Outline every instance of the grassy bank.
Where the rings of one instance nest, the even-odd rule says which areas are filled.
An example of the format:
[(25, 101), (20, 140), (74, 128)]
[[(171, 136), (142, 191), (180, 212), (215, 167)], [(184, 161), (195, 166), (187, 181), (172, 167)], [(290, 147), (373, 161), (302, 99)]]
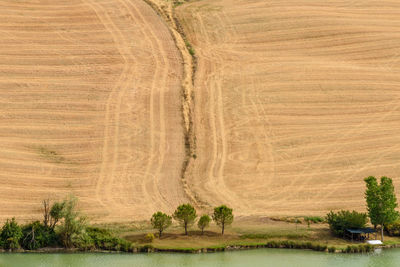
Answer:
[[(222, 236), (218, 227), (212, 226), (202, 235), (200, 231), (194, 228), (189, 231), (187, 236), (183, 234), (183, 229), (178, 226), (173, 226), (160, 238), (156, 238), (151, 242), (145, 238), (148, 233), (156, 233), (147, 222), (126, 223), (116, 224), (103, 224), (98, 226), (107, 228), (118, 236), (132, 242), (132, 246), (139, 248), (147, 247), (149, 251), (201, 252), (209, 252), (263, 247), (276, 248), (310, 249), (318, 251), (353, 253), (351, 252), (367, 252), (369, 249), (362, 243), (352, 242), (335, 237), (330, 233), (328, 225), (324, 223), (312, 224), (308, 227), (305, 223), (298, 224), (285, 221), (276, 221), (265, 218), (239, 218), (231, 227), (227, 229), (226, 234)], [(394, 237), (387, 237), (385, 243), (388, 246), (395, 246), (400, 245), (400, 238)]]
[[(276, 221), (265, 218), (239, 218), (222, 236), (219, 228), (214, 225), (209, 228), (203, 234), (194, 227), (185, 235), (181, 226), (174, 225), (165, 232), (161, 238), (156, 237), (152, 240), (148, 240), (148, 234), (157, 235), (148, 222), (117, 223), (109, 224), (98, 224), (85, 229), (89, 236), (80, 246), (70, 249), (62, 248), (58, 246), (41, 248), (34, 250), (14, 250), (14, 252), (44, 252), (48, 253), (57, 252), (78, 252), (82, 251), (95, 252), (126, 252), (130, 253), (151, 252), (164, 252), (197, 253), (213, 252), (259, 248), (273, 248), (306, 249), (334, 253), (361, 253), (373, 251), (373, 247), (363, 243), (353, 242), (334, 237), (330, 232), (326, 223), (311, 224), (309, 228), (305, 223), (297, 224), (286, 221)], [(400, 247), (400, 237), (386, 237), (385, 247)], [(1, 250), (5, 252), (9, 250)]]

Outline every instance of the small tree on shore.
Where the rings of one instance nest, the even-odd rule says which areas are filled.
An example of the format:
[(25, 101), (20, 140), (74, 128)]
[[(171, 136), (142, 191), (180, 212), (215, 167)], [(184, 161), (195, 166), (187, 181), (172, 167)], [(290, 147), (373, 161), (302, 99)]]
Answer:
[(204, 232), (204, 229), (209, 226), (211, 219), (209, 215), (205, 215), (201, 216), (198, 222), (198, 227), (201, 231), (203, 236)]
[(62, 210), (62, 215), (63, 221), (58, 228), (58, 233), (64, 246), (68, 248), (74, 247), (74, 244), (79, 241), (82, 237), (86, 228), (86, 218), (84, 217), (76, 210), (77, 200), (75, 197), (71, 196), (63, 202), (64, 206)]
[(189, 234), (188, 233), (187, 230), (188, 226), (192, 225), (194, 222), (197, 216), (196, 213), (196, 211), (192, 205), (188, 204), (182, 204), (177, 208), (173, 215), (174, 219), (179, 221), (179, 223), (183, 226), (185, 231), (185, 235)]
[(166, 214), (159, 211), (153, 214), (151, 220), (152, 227), (158, 230), (159, 234), (159, 238), (161, 238), (162, 234), (163, 231), (169, 227), (172, 223), (172, 217)]
[(232, 211), (232, 209), (227, 207), (226, 205), (221, 205), (221, 206), (214, 208), (214, 212), (212, 216), (213, 220), (215, 221), (217, 225), (221, 227), (222, 233), (223, 236), (225, 228), (225, 227), (233, 222), (234, 217)]
[(50, 200), (48, 199), (44, 199), (42, 203), (43, 203), (43, 224), (45, 227), (49, 227), (50, 223)]
[(379, 225), (381, 226), (381, 237), (382, 243), (384, 240), (384, 225), (394, 223), (399, 217), (399, 213), (395, 210), (398, 206), (393, 184), (392, 179), (387, 177), (381, 177), (380, 184), (378, 184), (377, 179), (371, 176), (364, 179), (367, 188), (365, 194), (367, 204), (368, 214), (370, 218), (371, 222), (374, 226)]
[(58, 222), (63, 218), (64, 214), (64, 209), (66, 205), (66, 200), (65, 200), (61, 202), (55, 202), (51, 207), (49, 214), (50, 218), (49, 223), (50, 228), (54, 229)]
[(12, 220), (7, 220), (5, 224), (3, 225), (2, 230), (0, 236), (0, 242), (5, 249), (16, 249), (20, 248), (20, 246), (19, 242), (22, 237), (23, 236), (21, 227), (18, 224), (15, 219), (16, 218), (12, 218)]

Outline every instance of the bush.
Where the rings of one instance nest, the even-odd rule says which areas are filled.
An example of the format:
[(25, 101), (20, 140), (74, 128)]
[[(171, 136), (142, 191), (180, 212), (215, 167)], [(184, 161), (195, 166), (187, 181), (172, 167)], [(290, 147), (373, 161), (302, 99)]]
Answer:
[(25, 249), (32, 250), (45, 247), (54, 246), (58, 245), (58, 238), (55, 232), (51, 227), (47, 227), (42, 224), (38, 221), (37, 221), (24, 226), (23, 225), (22, 230), (23, 236), (21, 240), (21, 246)]
[(351, 246), (351, 250), (353, 253), (357, 253), (360, 252), (359, 247), (360, 246), (354, 245)]
[(301, 249), (307, 249), (309, 245), (308, 243), (312, 244), (310, 243), (312, 242), (302, 242), (301, 247)]
[(344, 234), (345, 229), (350, 228), (362, 228), (366, 226), (367, 220), (367, 214), (365, 213), (360, 213), (355, 211), (349, 212), (351, 211), (346, 211), (342, 210), (336, 213), (332, 211), (328, 213), (326, 219), (330, 227), (331, 232), (335, 235), (339, 236), (343, 236)]
[(400, 236), (400, 221), (397, 221), (391, 224), (385, 225), (384, 228), (389, 236)]
[(313, 248), (313, 244), (311, 242), (307, 242), (306, 245), (307, 250), (308, 249), (312, 249)]
[(317, 251), (326, 251), (327, 247), (327, 245), (315, 244), (317, 245), (313, 245), (311, 249)]
[(325, 221), (324, 218), (317, 216), (306, 216), (305, 218), (304, 216), (304, 220), (307, 224), (309, 228), (310, 226), (310, 224), (313, 223), (315, 224), (324, 222)]
[(289, 241), (287, 240), (283, 240), (285, 241), (281, 241), (281, 245), (280, 246), (284, 248), (289, 248)]
[(154, 248), (151, 244), (147, 244), (143, 246), (138, 248), (140, 252), (148, 252)]
[(87, 247), (80, 247), (88, 249), (93, 248), (104, 250), (124, 251), (127, 252), (131, 249), (131, 243), (125, 239), (119, 238), (115, 236), (108, 230), (96, 227), (87, 227), (85, 231), (87, 238), (86, 240), (90, 242), (83, 245)]
[(155, 238), (154, 234), (150, 233), (148, 233), (147, 235), (146, 233), (145, 240), (145, 241), (149, 243), (153, 242), (154, 238)]
[(278, 248), (279, 246), (279, 244), (275, 241), (268, 241), (266, 245), (268, 248)]
[(342, 252), (351, 253), (365, 253), (370, 252), (374, 250), (374, 247), (372, 245), (368, 244), (361, 244), (359, 245), (348, 245), (344, 251)]
[(21, 227), (19, 226), (15, 220), (15, 218), (12, 218), (12, 220), (7, 220), (5, 224), (3, 225), (2, 230), (0, 236), (2, 247), (6, 249), (15, 249), (20, 248), (20, 243), (19, 245), (20, 240), (23, 236)]
[(289, 240), (284, 240), (280, 241), (268, 241), (265, 245), (265, 247), (272, 248), (281, 248), (302, 249), (310, 249), (316, 251), (324, 251), (335, 252), (337, 248), (333, 247), (329, 247), (329, 249), (327, 245), (318, 244), (314, 244), (310, 242), (293, 241)]
[(369, 244), (365, 245), (364, 245), (366, 249), (366, 252), (370, 252), (374, 250), (374, 249), (373, 245)]

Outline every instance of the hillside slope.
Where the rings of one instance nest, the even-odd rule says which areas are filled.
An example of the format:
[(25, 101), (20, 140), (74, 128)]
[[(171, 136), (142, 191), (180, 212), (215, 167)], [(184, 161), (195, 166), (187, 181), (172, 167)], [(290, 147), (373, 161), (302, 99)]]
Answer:
[(194, 121), (197, 143), (196, 160), (187, 179), (193, 194), (211, 205), (227, 203), (233, 206), (237, 214), (265, 214), (269, 215), (322, 214), (331, 209), (343, 208), (364, 210), (364, 188), (363, 177), (370, 175), (393, 177), (400, 191), (400, 56), (400, 3), (396, 1), (349, 1), (269, 0), (201, 0), (180, 6), (176, 11), (196, 52), (198, 63), (195, 81), (195, 112)]
[(180, 175), (184, 153), (184, 144), (181, 110), (181, 88), (182, 64), (180, 54), (166, 25), (152, 9), (141, 0), (29, 0), (25, 1), (5, 0), (0, 2), (0, 103), (0, 220), (14, 216), (20, 219), (40, 218), (40, 204), (43, 198), (57, 199), (73, 192), (79, 199), (83, 210), (95, 221), (116, 221), (139, 220), (149, 217), (155, 210), (160, 209), (171, 212), (175, 206), (186, 200), (182, 187)]
[[(394, 177), (396, 188), (400, 191), (400, 31), (400, 3), (394, 0), (374, 1), (336, 0), (332, 1), (292, 0), (210, 0), (192, 1), (176, 7), (177, 22), (172, 15), (172, 2), (164, 0), (5, 0), (0, 2), (0, 160), (0, 221), (12, 217), (22, 220), (40, 219), (40, 203), (44, 198), (59, 199), (71, 193), (80, 198), (80, 206), (92, 221), (107, 222), (146, 220), (158, 209), (170, 214), (178, 204), (190, 201), (202, 212), (210, 211), (213, 206), (224, 203), (233, 207), (236, 215), (301, 215), (322, 214), (331, 209), (364, 209), (362, 178), (369, 175)], [(197, 57), (191, 58), (179, 33), (183, 29)], [(192, 68), (196, 71), (192, 83)]]

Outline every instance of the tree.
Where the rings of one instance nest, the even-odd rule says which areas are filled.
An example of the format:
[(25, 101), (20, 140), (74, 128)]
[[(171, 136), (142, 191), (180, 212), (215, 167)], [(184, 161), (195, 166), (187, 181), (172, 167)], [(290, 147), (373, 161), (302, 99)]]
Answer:
[(227, 207), (226, 205), (221, 205), (221, 206), (214, 208), (214, 212), (212, 216), (217, 225), (221, 227), (222, 231), (222, 236), (224, 233), (225, 227), (233, 222), (233, 219), (234, 217), (232, 213), (232, 209)]
[(204, 229), (209, 226), (211, 220), (210, 216), (206, 215), (202, 215), (199, 220), (198, 223), (198, 228), (201, 229), (202, 233), (203, 236), (204, 233)]
[(194, 222), (197, 216), (196, 213), (196, 211), (192, 205), (188, 204), (183, 204), (179, 206), (178, 207), (174, 213), (173, 216), (174, 219), (178, 220), (180, 224), (184, 227), (186, 236), (188, 234), (187, 230), (188, 226), (192, 225)]
[(66, 205), (66, 200), (65, 200), (61, 202), (55, 202), (52, 206), (49, 213), (50, 217), (49, 226), (53, 229), (54, 229), (57, 223), (63, 218), (64, 214), (64, 209)]
[(382, 243), (384, 240), (384, 225), (394, 223), (399, 217), (399, 213), (395, 210), (398, 206), (393, 184), (392, 179), (387, 177), (381, 177), (379, 185), (377, 179), (372, 176), (363, 179), (366, 183), (366, 189), (365, 196), (367, 204), (368, 214), (370, 218), (371, 222), (374, 226), (379, 225), (381, 226), (381, 237)]
[(2, 230), (0, 235), (1, 243), (2, 243), (4, 248), (7, 249), (16, 249), (20, 247), (20, 246), (19, 242), (22, 237), (23, 236), (21, 227), (19, 226), (15, 220), (15, 218), (12, 218), (12, 220), (7, 220), (5, 224), (3, 225)]
[(379, 199), (380, 197), (379, 189), (379, 185), (376, 178), (372, 176), (367, 177), (363, 180), (366, 182), (366, 186), (367, 188), (365, 194), (365, 198), (367, 203), (367, 207), (368, 213), (371, 223), (374, 227), (376, 230), (376, 226), (380, 223), (378, 221), (378, 217), (380, 209)]
[(50, 222), (50, 201), (49, 199), (45, 199), (44, 201), (43, 199), (43, 214), (44, 220), (43, 218), (43, 223), (45, 227), (48, 227)]
[(166, 214), (159, 211), (160, 212), (157, 212), (152, 215), (151, 222), (152, 226), (159, 231), (159, 238), (161, 238), (162, 234), (163, 231), (169, 227), (172, 223), (172, 217)]
[(69, 248), (73, 247), (76, 242), (80, 241), (85, 232), (86, 226), (86, 221), (85, 217), (81, 216), (79, 212), (76, 210), (77, 200), (75, 197), (71, 196), (63, 202), (64, 206), (61, 213), (63, 220), (62, 224), (58, 228), (58, 232), (60, 236), (62, 242), (65, 247)]

